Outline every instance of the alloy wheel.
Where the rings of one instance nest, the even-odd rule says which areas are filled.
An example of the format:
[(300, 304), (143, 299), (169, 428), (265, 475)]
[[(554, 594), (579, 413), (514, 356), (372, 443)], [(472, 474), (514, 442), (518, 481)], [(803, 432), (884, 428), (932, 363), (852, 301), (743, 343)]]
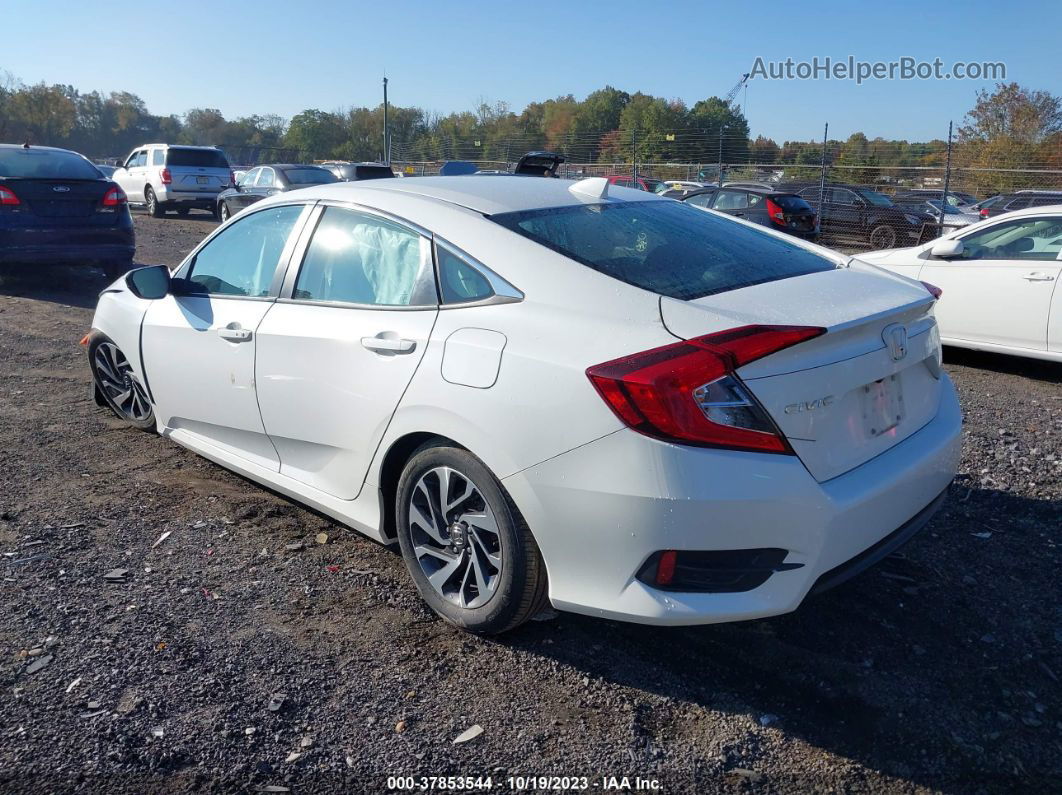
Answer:
[(139, 422), (151, 417), (152, 409), (145, 390), (136, 377), (130, 364), (122, 352), (112, 342), (102, 342), (96, 347), (93, 359), (97, 382), (102, 392), (119, 414), (127, 419)]
[(897, 235), (896, 230), (888, 226), (883, 225), (876, 228), (871, 232), (870, 241), (871, 245), (876, 249), (887, 249), (892, 248), (896, 245)]
[(410, 494), (407, 532), (418, 564), (432, 588), (442, 597), (462, 608), (477, 608), (487, 603), (497, 590), (502, 570), (501, 536), (497, 520), (478, 487), (471, 479), (452, 467), (440, 466), (431, 469), (420, 477)]

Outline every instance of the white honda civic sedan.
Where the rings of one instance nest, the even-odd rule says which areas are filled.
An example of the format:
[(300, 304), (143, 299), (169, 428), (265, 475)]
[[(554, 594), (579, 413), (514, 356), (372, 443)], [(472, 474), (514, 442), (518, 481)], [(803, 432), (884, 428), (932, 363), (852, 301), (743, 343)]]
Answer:
[(943, 344), (1062, 362), (1062, 291), (1056, 287), (1062, 273), (1062, 204), (1006, 213), (953, 232), (920, 246), (858, 254), (859, 259), (903, 275), (933, 283), (944, 291), (935, 310)]
[(461, 176), (324, 185), (264, 200), (216, 229), (172, 274), (164, 266), (135, 270), (103, 292), (87, 340), (98, 400), (134, 426), (153, 430), (226, 467), (316, 509), (378, 541), (398, 544), (413, 581), (431, 608), (469, 632), (496, 633), (518, 626), (549, 602), (559, 609), (651, 624), (695, 624), (755, 618), (794, 610), (808, 594), (837, 584), (888, 554), (922, 528), (939, 506), (958, 463), (961, 416), (953, 386), (943, 370), (932, 295), (924, 285), (747, 223), (601, 180)]

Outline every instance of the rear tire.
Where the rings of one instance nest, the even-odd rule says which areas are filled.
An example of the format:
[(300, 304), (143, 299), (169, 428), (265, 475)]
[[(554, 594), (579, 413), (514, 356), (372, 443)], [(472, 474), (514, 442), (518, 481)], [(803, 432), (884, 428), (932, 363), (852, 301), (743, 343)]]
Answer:
[(480, 460), (465, 450), (433, 442), (417, 450), (406, 465), (397, 487), (396, 504), (398, 539), (407, 568), (421, 596), (435, 612), (450, 623), (470, 633), (485, 635), (499, 634), (523, 624), (543, 608), (548, 598), (545, 564), (529, 528), (501, 484)]
[(99, 395), (114, 414), (128, 425), (143, 430), (155, 430), (156, 424), (152, 406), (146, 390), (123, 353), (111, 339), (98, 333), (90, 342), (88, 350), (89, 363), (95, 387)]
[(145, 202), (148, 214), (155, 218), (160, 218), (166, 213), (161, 207), (152, 188), (149, 185), (145, 190)]

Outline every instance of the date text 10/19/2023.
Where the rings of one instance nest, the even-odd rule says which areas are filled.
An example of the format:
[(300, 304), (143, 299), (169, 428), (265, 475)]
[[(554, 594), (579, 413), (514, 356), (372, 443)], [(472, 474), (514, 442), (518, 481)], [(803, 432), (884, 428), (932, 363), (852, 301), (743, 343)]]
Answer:
[(582, 776), (518, 775), (504, 777), (482, 776), (388, 776), (386, 786), (389, 791), (426, 791), (449, 792), (500, 790), (518, 792), (557, 791), (649, 792), (664, 792), (663, 787), (659, 780), (650, 777), (632, 776), (604, 776), (592, 777)]

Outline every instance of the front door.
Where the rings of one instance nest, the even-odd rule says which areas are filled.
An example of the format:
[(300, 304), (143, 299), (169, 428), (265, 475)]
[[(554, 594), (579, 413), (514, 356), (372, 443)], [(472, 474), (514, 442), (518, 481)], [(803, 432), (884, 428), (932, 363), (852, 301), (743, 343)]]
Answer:
[(1058, 259), (1062, 245), (1062, 217), (1039, 216), (1006, 221), (963, 237), (964, 250), (962, 256), (945, 260), (930, 258), (923, 267), (920, 278), (941, 288), (944, 294), (935, 309), (942, 337), (1037, 350), (1047, 350), (1049, 309), (1062, 266)]
[(286, 262), (303, 213), (311, 211), (300, 204), (257, 211), (239, 219), (208, 241), (176, 275), (173, 294), (153, 303), (144, 317), (142, 336), (143, 356), (148, 383), (156, 404), (156, 413), (165, 429), (182, 432), (219, 449), (276, 471), (280, 468), (276, 451), (266, 436), (258, 408), (254, 377), (256, 332), (273, 304), (276, 290), (275, 278), (278, 264)]
[(256, 377), (259, 404), (266, 431), (280, 456), (280, 472), (337, 498), (354, 499), (359, 493), (374, 453), (404, 392), (421, 361), (438, 312), (430, 242), (417, 231), (383, 217), (338, 206), (324, 206), (296, 274), (294, 263), (281, 297), (258, 329)]

